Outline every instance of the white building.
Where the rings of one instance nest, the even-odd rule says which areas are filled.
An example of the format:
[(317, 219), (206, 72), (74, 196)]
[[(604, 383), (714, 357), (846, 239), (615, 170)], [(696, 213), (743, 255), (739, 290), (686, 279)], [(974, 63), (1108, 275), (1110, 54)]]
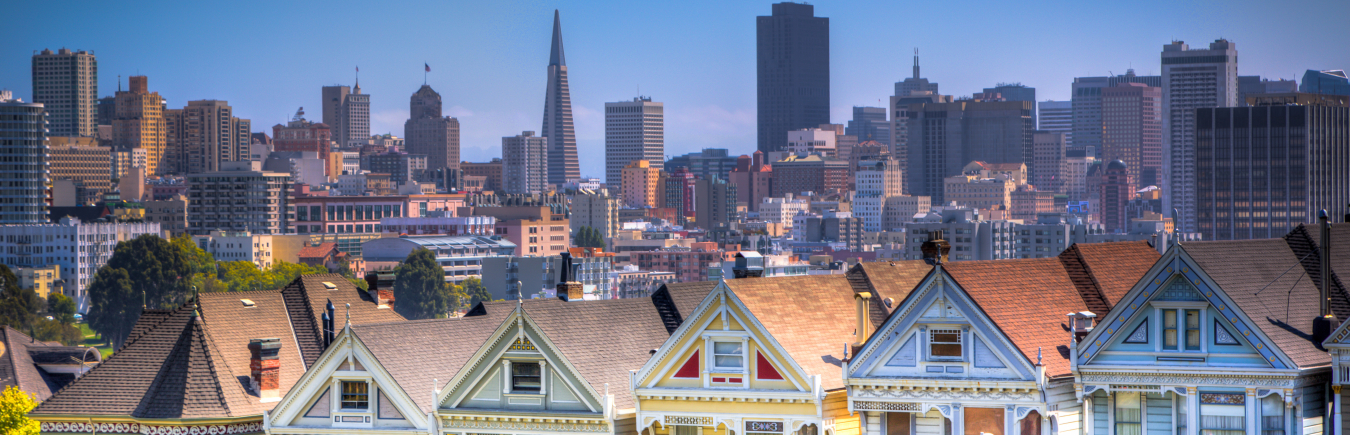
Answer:
[(548, 138), (535, 136), (533, 131), (524, 131), (520, 135), (502, 138), (502, 172), (503, 176), (502, 187), (505, 193), (542, 193), (548, 184)]
[(1195, 115), (1197, 108), (1238, 106), (1238, 90), (1237, 51), (1234, 43), (1220, 38), (1210, 44), (1207, 50), (1191, 50), (1183, 41), (1174, 41), (1164, 46), (1161, 54), (1162, 78), (1163, 144), (1163, 210), (1177, 208), (1180, 212), (1178, 226), (1185, 232), (1196, 232)]
[(620, 222), (618, 211), (622, 206), (620, 198), (610, 195), (607, 189), (579, 189), (571, 199), (569, 225), (574, 235), (581, 227), (590, 227), (600, 231), (602, 238), (607, 239), (613, 237), (619, 228)]
[(459, 236), (466, 235), (489, 236), (494, 234), (496, 218), (491, 216), (445, 216), (445, 211), (428, 211), (428, 216), (418, 217), (384, 217), (380, 219), (383, 232), (387, 233), (413, 235), (448, 235)]
[(759, 207), (759, 216), (762, 221), (781, 224), (785, 227), (794, 227), (793, 218), (801, 212), (809, 211), (810, 207), (809, 201), (802, 199), (794, 199), (791, 195), (781, 198), (765, 197)]
[(10, 267), (39, 267), (51, 265), (60, 266), (67, 294), (76, 300), (79, 312), (86, 312), (88, 308), (87, 286), (91, 283), (98, 269), (105, 265), (112, 255), (117, 243), (130, 240), (145, 234), (160, 236), (161, 231), (159, 223), (83, 223), (78, 218), (66, 217), (57, 224), (21, 224), (0, 226), (0, 262)]
[(1072, 101), (1043, 101), (1038, 103), (1038, 130), (1053, 132), (1063, 132), (1066, 136), (1066, 142), (1071, 143), (1073, 122)]
[(896, 160), (889, 158), (870, 158), (859, 161), (855, 170), (855, 195), (851, 211), (855, 216), (863, 219), (864, 230), (870, 232), (878, 232), (889, 228), (884, 228), (888, 198), (902, 195), (903, 173)]
[(436, 257), (436, 261), (442, 266), (446, 282), (457, 284), (471, 278), (483, 278), (483, 260), (492, 257), (511, 256), (517, 248), (515, 244), (503, 239), (499, 240), (482, 236), (403, 236), (395, 238), (381, 238), (368, 241), (361, 245), (367, 271), (393, 270), (416, 249), (423, 248), (430, 250)]
[(367, 178), (366, 174), (343, 174), (338, 176), (337, 191), (343, 196), (360, 196), (365, 195), (367, 183)]
[(1088, 201), (1092, 195), (1088, 195), (1086, 181), (1086, 175), (1088, 170), (1096, 160), (1093, 156), (1088, 156), (1081, 150), (1075, 150), (1071, 152), (1066, 152), (1065, 167), (1065, 179), (1063, 187), (1069, 197), (1070, 201)]
[(820, 154), (827, 157), (838, 157), (836, 131), (817, 128), (809, 128), (788, 132), (788, 142), (787, 151), (799, 157), (815, 154)]
[(648, 160), (654, 168), (663, 169), (664, 155), (664, 112), (663, 103), (653, 102), (651, 98), (638, 96), (631, 101), (605, 103), (606, 137), (605, 157), (606, 161), (606, 185), (618, 187), (621, 183), (621, 170), (632, 161)]
[(272, 235), (263, 234), (252, 234), (247, 231), (232, 231), (214, 230), (206, 235), (197, 235), (193, 236), (194, 241), (200, 248), (209, 253), (218, 261), (246, 261), (254, 263), (261, 270), (266, 270), (273, 265)]

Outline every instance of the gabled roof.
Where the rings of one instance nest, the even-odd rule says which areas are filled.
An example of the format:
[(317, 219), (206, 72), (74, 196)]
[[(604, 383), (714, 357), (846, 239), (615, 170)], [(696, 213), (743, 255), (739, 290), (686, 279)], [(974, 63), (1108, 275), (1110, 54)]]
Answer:
[[(1350, 273), (1350, 223), (1332, 224), (1330, 233), (1331, 239), (1329, 256), (1331, 271), (1331, 288), (1333, 295), (1330, 305), (1333, 312), (1340, 320), (1350, 318), (1350, 295), (1341, 276)], [(1316, 225), (1299, 225), (1289, 232), (1284, 238), (1294, 253), (1300, 260), (1304, 270), (1315, 285), (1320, 286), (1322, 282), (1321, 263), (1321, 228)]]
[(389, 373), (424, 413), (436, 409), (435, 391), (444, 387), (500, 324), (505, 317), (505, 312), (494, 316), (486, 316), (442, 319), (434, 319), (352, 326), (352, 331), (376, 358), (383, 369)]
[(334, 305), (335, 328), (340, 329), (348, 312), (346, 305), (351, 304), (351, 321), (353, 325), (399, 321), (406, 320), (391, 308), (380, 308), (367, 292), (362, 291), (340, 274), (313, 274), (299, 277), (280, 291), (284, 298), (290, 321), (293, 325), (295, 336), (305, 362), (305, 367), (311, 366), (323, 351), (322, 336), (322, 316), (329, 301)]
[(885, 306), (884, 299), (891, 299), (894, 305), (905, 299), (933, 268), (922, 260), (906, 260), (900, 261), (866, 262), (857, 264), (845, 274), (855, 292), (869, 292), (874, 295), (870, 306), (873, 323), (877, 325), (884, 323), (890, 312), (894, 310), (895, 306)]
[(1120, 301), (1157, 260), (1161, 255), (1145, 241), (1132, 242), (1109, 242), (1072, 245), (1058, 256), (1083, 299), (1089, 310), (1101, 316), (1107, 312)]
[(1039, 258), (957, 262), (942, 265), (944, 269), (990, 319), (1018, 348), (1027, 359), (1034, 363), (1040, 351), (1047, 378), (1071, 374), (1068, 347), (1071, 337), (1067, 328), (1066, 313), (1084, 311), (1088, 308), (1065, 268), (1058, 258)]
[(1320, 291), (1302, 269), (1299, 259), (1284, 239), (1253, 239), (1255, 240), (1190, 242), (1179, 245), (1209, 278), (1215, 282), (1220, 288), (1273, 344), (1301, 368), (1324, 366), (1330, 364), (1330, 356), (1313, 344), (1311, 327), (1314, 318), (1318, 316)]
[[(29, 336), (6, 325), (0, 327), (0, 390), (13, 385), (26, 393), (33, 394), (38, 401), (44, 401), (74, 378), (68, 375), (48, 374), (36, 365), (40, 363), (53, 363), (65, 357), (76, 356), (82, 360), (86, 360), (85, 352), (97, 350), (84, 347), (70, 347), (34, 340)], [(98, 356), (94, 355), (92, 361), (98, 361)]]
[[(281, 345), (278, 353), (279, 369), (279, 395), (285, 395), (307, 369), (296, 340), (296, 331), (292, 333), (292, 324), (288, 320), (286, 303), (280, 291), (274, 290), (259, 291), (208, 293), (200, 295), (200, 310), (208, 333), (220, 351), (231, 372), (221, 375), (236, 379), (248, 379), (251, 374), (250, 364), (251, 352), (247, 347), (250, 340), (262, 338), (278, 338)], [(261, 400), (250, 393), (253, 401)], [(244, 300), (252, 304), (246, 305)]]
[(297, 257), (302, 259), (309, 258), (320, 258), (328, 256), (337, 250), (337, 244), (333, 242), (325, 242), (317, 245), (303, 247), (298, 252)]
[(170, 311), (158, 310), (146, 319), (150, 324), (136, 326), (141, 333), (126, 342), (118, 352), (32, 410), (31, 415), (108, 415), (150, 419), (216, 418), (254, 415), (263, 413), (264, 405), (250, 400), (241, 380), (229, 375), (231, 371), (219, 350), (206, 333), (202, 319), (194, 315), (195, 306), (190, 303)]

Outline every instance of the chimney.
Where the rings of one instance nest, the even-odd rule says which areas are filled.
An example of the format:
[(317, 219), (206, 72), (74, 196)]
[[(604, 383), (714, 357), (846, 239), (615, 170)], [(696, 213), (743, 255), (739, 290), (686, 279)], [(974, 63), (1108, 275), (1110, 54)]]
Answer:
[(1074, 343), (1079, 342), (1089, 333), (1094, 329), (1094, 321), (1096, 314), (1089, 311), (1082, 311), (1084, 312), (1068, 313), (1070, 329)]
[(253, 391), (265, 402), (280, 401), (279, 375), (280, 367), (279, 353), (280, 343), (279, 338), (260, 338), (250, 340), (248, 346), (251, 355), (250, 366), (250, 385)]
[(568, 280), (568, 274), (570, 271), (573, 263), (570, 253), (565, 252), (561, 254), (562, 263), (558, 274), (559, 278), (556, 288), (556, 294), (559, 299), (565, 301), (580, 301), (584, 299), (584, 285), (580, 282)]
[(928, 264), (936, 266), (946, 262), (951, 248), (950, 244), (944, 239), (942, 230), (930, 231), (928, 235), (928, 240), (921, 245), (921, 251), (924, 259)]
[(856, 355), (863, 345), (868, 339), (873, 331), (870, 319), (870, 301), (873, 295), (869, 292), (859, 292), (854, 294), (856, 311), (855, 340), (852, 345), (853, 349), (850, 353)]
[(1322, 342), (1326, 340), (1337, 326), (1337, 319), (1330, 309), (1331, 288), (1330, 287), (1333, 273), (1330, 266), (1330, 260), (1331, 226), (1329, 220), (1329, 213), (1325, 210), (1321, 210), (1318, 217), (1320, 229), (1319, 253), (1320, 261), (1319, 311), (1318, 317), (1313, 320), (1312, 331), (1312, 341), (1320, 350)]
[(323, 325), (324, 331), (324, 335), (325, 349), (331, 344), (334, 339), (336, 334), (335, 327), (335, 308), (330, 299), (327, 302), (325, 312), (327, 319)]

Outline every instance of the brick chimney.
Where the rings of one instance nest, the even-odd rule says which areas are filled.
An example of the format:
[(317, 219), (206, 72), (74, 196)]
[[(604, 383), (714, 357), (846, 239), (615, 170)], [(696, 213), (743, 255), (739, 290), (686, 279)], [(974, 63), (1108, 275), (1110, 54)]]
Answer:
[(559, 281), (556, 287), (556, 293), (558, 298), (564, 301), (580, 301), (584, 299), (584, 285), (580, 282), (568, 280), (570, 271), (571, 273), (572, 259), (570, 253), (565, 252), (560, 255), (562, 261), (559, 270)]
[(250, 387), (260, 397), (262, 402), (274, 402), (280, 400), (279, 376), (280, 366), (279, 354), (280, 342), (278, 338), (261, 338), (259, 339), (251, 339), (248, 345), (251, 354), (250, 365)]
[(951, 248), (950, 244), (944, 239), (942, 230), (928, 232), (928, 240), (921, 245), (921, 250), (923, 258), (929, 265), (940, 265), (947, 262), (949, 252)]

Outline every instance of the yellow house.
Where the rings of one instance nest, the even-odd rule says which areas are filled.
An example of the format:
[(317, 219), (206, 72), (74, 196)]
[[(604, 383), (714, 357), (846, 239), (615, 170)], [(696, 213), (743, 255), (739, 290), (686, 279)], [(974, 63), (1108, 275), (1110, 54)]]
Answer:
[(835, 275), (737, 279), (715, 283), (670, 283), (653, 295), (653, 299), (670, 298), (675, 312), (668, 314), (682, 322), (640, 371), (634, 372), (632, 388), (637, 401), (637, 430), (645, 435), (739, 435), (743, 434), (860, 435), (859, 414), (850, 414), (841, 370), (854, 346), (861, 343), (854, 330), (871, 331), (889, 314), (882, 297), (863, 279), (850, 280), (857, 270), (848, 275)]
[(58, 290), (55, 284), (61, 281), (60, 271), (61, 267), (56, 265), (51, 266), (26, 268), (15, 268), (14, 272), (18, 279), (20, 288), (31, 288), (42, 298), (46, 299), (51, 291)]

